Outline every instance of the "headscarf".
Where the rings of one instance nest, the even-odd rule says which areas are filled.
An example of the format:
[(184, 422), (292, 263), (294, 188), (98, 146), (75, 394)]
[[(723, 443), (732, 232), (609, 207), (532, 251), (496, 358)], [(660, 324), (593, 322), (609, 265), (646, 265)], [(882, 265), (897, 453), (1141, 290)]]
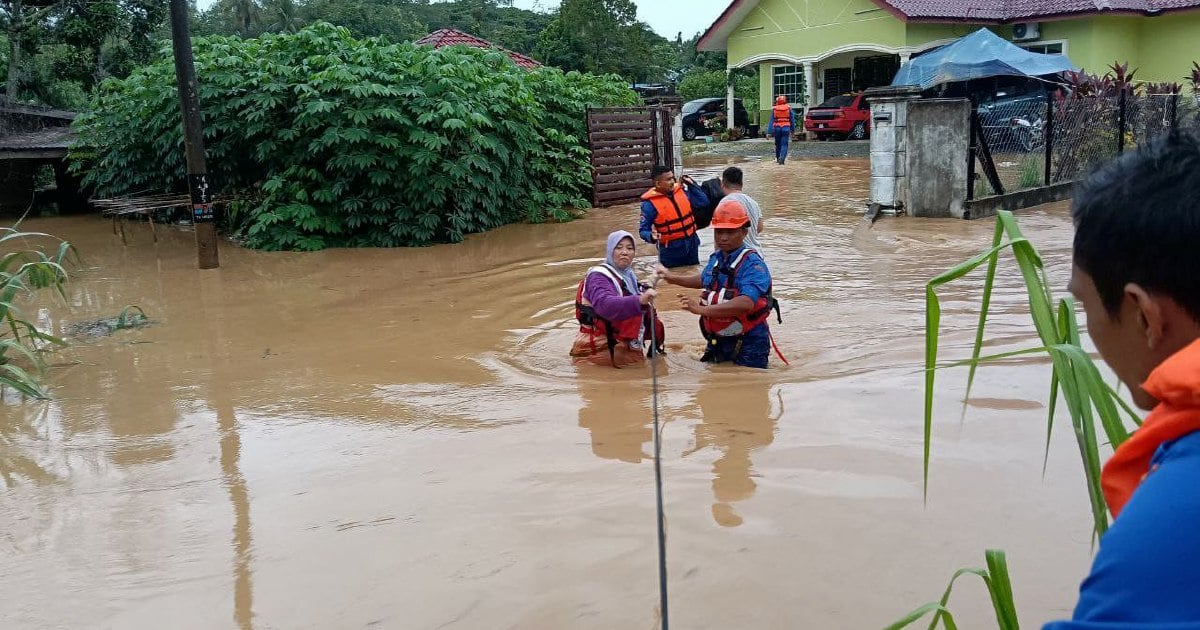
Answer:
[(777, 105), (781, 105), (786, 104), (786, 97), (782, 95), (778, 96), (777, 96), (775, 101)]
[(610, 234), (607, 239), (606, 256), (606, 263), (621, 276), (626, 287), (632, 295), (640, 294), (637, 278), (632, 268), (632, 263), (628, 269), (622, 270), (616, 265), (613, 253), (616, 248), (624, 238), (629, 238), (636, 246), (636, 242), (633, 238), (632, 234), (626, 231), (618, 230)]

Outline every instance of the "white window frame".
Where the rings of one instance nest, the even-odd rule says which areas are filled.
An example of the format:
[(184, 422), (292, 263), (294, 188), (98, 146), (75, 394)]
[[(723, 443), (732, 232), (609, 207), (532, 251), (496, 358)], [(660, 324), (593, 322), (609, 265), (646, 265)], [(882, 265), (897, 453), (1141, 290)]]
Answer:
[(802, 102), (806, 96), (805, 75), (804, 65), (800, 64), (771, 64), (771, 97), (769, 103), (765, 105), (768, 110), (773, 104), (776, 97), (780, 95), (776, 90), (776, 74), (775, 70), (778, 68), (792, 68), (797, 79), (796, 87), (798, 91), (794, 93), (784, 93), (788, 98), (788, 103), (791, 105)]
[(1040, 40), (1029, 42), (1012, 42), (1017, 46), (1023, 49), (1027, 50), (1031, 47), (1043, 47), (1053, 45), (1061, 45), (1062, 49), (1062, 52), (1057, 54), (1068, 55), (1069, 49), (1069, 41), (1064, 39), (1060, 39), (1056, 40)]

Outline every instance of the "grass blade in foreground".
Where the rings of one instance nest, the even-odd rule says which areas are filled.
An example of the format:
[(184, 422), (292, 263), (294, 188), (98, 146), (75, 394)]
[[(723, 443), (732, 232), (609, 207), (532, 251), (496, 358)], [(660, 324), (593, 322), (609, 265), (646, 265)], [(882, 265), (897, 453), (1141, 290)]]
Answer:
[(900, 630), (931, 613), (935, 613), (928, 628), (933, 630), (940, 624), (947, 630), (956, 630), (957, 626), (949, 609), (948, 605), (954, 586), (959, 578), (966, 575), (975, 575), (983, 580), (992, 598), (994, 611), (1001, 630), (1019, 630), (1015, 605), (1004, 552), (999, 550), (987, 550), (986, 555), (988, 569), (972, 568), (963, 568), (955, 572), (939, 601), (931, 602), (919, 607), (887, 627), (887, 630)]
[(1011, 212), (1001, 211), (998, 215), (995, 236), (989, 249), (930, 280), (926, 288), (926, 373), (925, 378), (923, 479), (926, 499), (928, 495), (935, 373), (937, 369), (941, 311), (936, 289), (968, 274), (987, 262), (988, 268), (983, 291), (983, 306), (978, 320), (971, 358), (961, 362), (972, 366), (968, 381), (968, 396), (978, 365), (1010, 354), (1003, 353), (989, 357), (979, 357), (985, 339), (983, 335), (1000, 253), (1010, 247), (1025, 284), (1032, 322), (1053, 364), (1050, 410), (1047, 420), (1047, 453), (1060, 391), (1071, 416), (1087, 481), (1095, 530), (1098, 535), (1107, 529), (1107, 507), (1099, 490), (1100, 457), (1096, 423), (1098, 419), (1110, 446), (1116, 447), (1129, 436), (1121, 412), (1134, 416), (1124, 401), (1115, 401), (1115, 392), (1105, 383), (1091, 358), (1080, 346), (1080, 336), (1072, 301), (1067, 298), (1056, 305), (1046, 279), (1043, 261), (1033, 245), (1024, 236)]

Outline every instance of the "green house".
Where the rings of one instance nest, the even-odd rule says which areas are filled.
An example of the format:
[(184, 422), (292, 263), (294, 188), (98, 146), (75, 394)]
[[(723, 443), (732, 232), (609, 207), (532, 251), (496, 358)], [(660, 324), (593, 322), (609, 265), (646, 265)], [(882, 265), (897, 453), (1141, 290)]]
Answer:
[(1138, 71), (1135, 79), (1153, 82), (1184, 82), (1193, 61), (1200, 61), (1200, 0), (734, 0), (697, 42), (701, 51), (727, 51), (730, 69), (760, 66), (760, 101), (766, 107), (779, 95), (786, 95), (791, 103), (814, 105), (836, 95), (889, 83), (897, 68), (913, 56), (962, 37), (983, 26), (1025, 48), (1038, 52), (1066, 54), (1078, 68), (1102, 74), (1112, 62), (1127, 62)]

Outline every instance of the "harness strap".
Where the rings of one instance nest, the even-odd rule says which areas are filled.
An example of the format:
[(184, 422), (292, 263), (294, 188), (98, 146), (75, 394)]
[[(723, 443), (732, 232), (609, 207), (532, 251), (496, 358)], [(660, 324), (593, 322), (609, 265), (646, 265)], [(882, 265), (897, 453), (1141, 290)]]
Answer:
[(774, 339), (772, 334), (768, 330), (768, 334), (772, 347), (776, 354), (783, 363), (790, 366), (790, 364), (780, 351)]

